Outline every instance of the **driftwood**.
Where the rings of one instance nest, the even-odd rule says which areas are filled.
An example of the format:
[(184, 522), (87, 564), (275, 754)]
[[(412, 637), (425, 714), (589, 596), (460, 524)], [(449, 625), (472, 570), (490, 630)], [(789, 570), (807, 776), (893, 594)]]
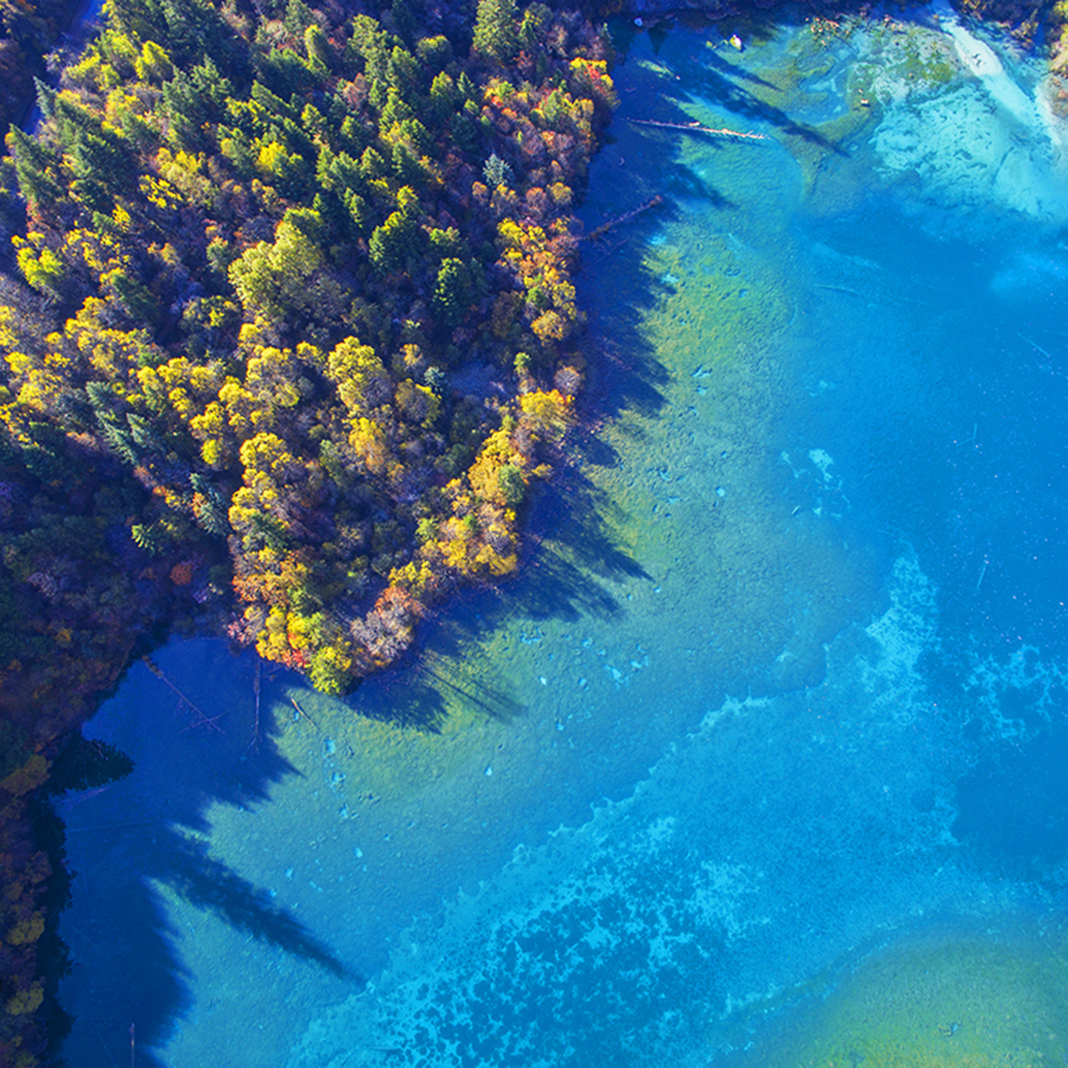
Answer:
[(841, 293), (864, 299), (864, 295), (859, 292), (855, 289), (848, 287), (834, 284), (816, 283), (815, 288)]
[(179, 697), (179, 708), (183, 704), (189, 707), (197, 717), (187, 730), (194, 726), (205, 725), (219, 732), (224, 733), (217, 722), (225, 713), (221, 713), (213, 717), (208, 716), (180, 690), (173, 684), (158, 665), (146, 655), (141, 658), (150, 671), (174, 692)]
[(291, 696), (290, 698), (291, 702), (296, 712), (310, 723), (316, 731), (320, 730), (312, 719), (298, 703)]
[(261, 674), (262, 660), (257, 656), (253, 683), (254, 699), (254, 720), (252, 736), (249, 743), (248, 748), (259, 750), (259, 729), (261, 694)]
[(630, 123), (668, 129), (672, 129), (690, 133), (703, 133), (713, 135), (763, 141), (768, 139), (766, 135), (756, 133), (735, 131), (727, 128), (718, 129), (705, 126), (695, 120), (689, 123), (680, 123), (651, 120), (629, 119)]
[(595, 229), (586, 237), (590, 240), (594, 240), (602, 236), (617, 226), (629, 221), (646, 211), (662, 203), (664, 199), (658, 194), (653, 197), (638, 207), (630, 211), (614, 217)]

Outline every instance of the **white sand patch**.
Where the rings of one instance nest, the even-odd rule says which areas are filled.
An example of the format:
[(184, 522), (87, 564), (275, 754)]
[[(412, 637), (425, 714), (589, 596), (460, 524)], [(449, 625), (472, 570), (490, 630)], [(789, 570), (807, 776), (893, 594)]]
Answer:
[(973, 78), (930, 98), (907, 97), (891, 103), (872, 141), (887, 175), (914, 173), (922, 182), (925, 197), (948, 207), (996, 207), (1045, 221), (1068, 222), (1068, 170), (1062, 149), (1066, 139), (1065, 125), (1053, 116), (1046, 90), (1021, 83), (1007, 68), (994, 50), (964, 27), (946, 3), (941, 2), (932, 9), (964, 69)]
[(952, 38), (955, 50), (964, 67), (981, 80), (986, 90), (995, 101), (1025, 125), (1034, 125), (1039, 118), (1035, 102), (1007, 73), (1000, 59), (991, 47), (971, 33), (961, 24), (956, 14), (945, 0), (939, 0), (932, 8), (932, 12), (938, 16), (940, 24), (945, 33)]
[(831, 479), (830, 469), (834, 462), (832, 457), (823, 448), (816, 448), (809, 451), (808, 455), (813, 464), (818, 468), (825, 483), (829, 483)]
[(877, 655), (857, 664), (860, 676), (871, 697), (871, 714), (904, 725), (912, 721), (923, 706), (917, 697), (925, 691), (925, 682), (916, 665), (925, 650), (938, 648), (936, 588), (923, 572), (915, 555), (911, 553), (896, 559), (889, 585), (891, 604), (885, 613), (865, 628), (866, 634), (877, 643)]

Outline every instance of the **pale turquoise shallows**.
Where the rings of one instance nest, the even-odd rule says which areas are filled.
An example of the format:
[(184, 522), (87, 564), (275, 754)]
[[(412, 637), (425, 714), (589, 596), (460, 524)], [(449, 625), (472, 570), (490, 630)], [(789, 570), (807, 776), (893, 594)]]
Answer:
[[(591, 170), (587, 230), (660, 194), (664, 202), (583, 246), (582, 292), (597, 347), (584, 404), (603, 419), (576, 447), (579, 462), (535, 506), (542, 542), (517, 580), (450, 609), (428, 625), (417, 665), (366, 685), (344, 704), (319, 697), (286, 672), (264, 672), (259, 744), (252, 746), (253, 664), (212, 641), (174, 642), (155, 658), (200, 716), (140, 664), (87, 728), (137, 761), (131, 778), (62, 803), (76, 885), (61, 927), (77, 961), (61, 995), (77, 1021), (66, 1049), (72, 1066), (129, 1064), (131, 1023), (137, 1064), (250, 1068), (752, 1066), (1061, 1064), (1068, 1049), (1068, 634), (1064, 602), (1068, 593), (1068, 172), (1065, 137), (1036, 64), (932, 7), (899, 21), (836, 26), (774, 22), (615, 29), (621, 56), (614, 137)], [(689, 123), (762, 135), (741, 140), (676, 128)]]

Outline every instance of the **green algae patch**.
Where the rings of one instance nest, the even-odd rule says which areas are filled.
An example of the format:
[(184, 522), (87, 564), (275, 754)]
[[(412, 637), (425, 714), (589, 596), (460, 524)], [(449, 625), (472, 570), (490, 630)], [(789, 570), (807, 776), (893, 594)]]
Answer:
[(858, 99), (854, 109), (814, 128), (816, 137), (797, 136), (788, 138), (788, 147), (800, 167), (806, 204), (813, 213), (830, 217), (849, 210), (863, 202), (865, 191), (861, 179), (867, 170), (867, 162), (862, 156), (850, 152), (847, 146), (854, 142), (871, 121), (870, 109), (859, 104), (860, 94), (853, 94)]
[(816, 214), (831, 217), (860, 203), (871, 186), (870, 160), (860, 143), (886, 109), (907, 100), (920, 101), (963, 79), (962, 69), (950, 39), (936, 29), (892, 20), (879, 23), (834, 23), (818, 19), (811, 21), (812, 35), (797, 35), (785, 51), (770, 51), (765, 64), (756, 63), (759, 80), (747, 90), (781, 118), (774, 136), (783, 143), (798, 164), (807, 207)]
[(1068, 947), (1064, 940), (1038, 934), (1009, 939), (978, 933), (940, 933), (889, 950), (869, 959), (834, 991), (823, 1005), (795, 1022), (761, 1058), (767, 1068), (1010, 1068), (1063, 1064), (1068, 1042)]
[(883, 104), (899, 101), (909, 96), (926, 95), (939, 90), (962, 76), (962, 69), (950, 39), (941, 32), (908, 23), (886, 22), (874, 26), (866, 35), (865, 59), (852, 65), (850, 71), (850, 91)]
[[(358, 694), (347, 703), (305, 690), (293, 690), (275, 711), (298, 747), (325, 748), (343, 764), (360, 801), (374, 803), (381, 797), (411, 796), (429, 783), (457, 772), (487, 748), (486, 731), (497, 733), (519, 706), (497, 692), (488, 692), (481, 676), (490, 672), (479, 656), (477, 667), (458, 658), (427, 657), (410, 679), (398, 679), (387, 691), (378, 690), (369, 709)], [(385, 712), (392, 718), (372, 718)]]

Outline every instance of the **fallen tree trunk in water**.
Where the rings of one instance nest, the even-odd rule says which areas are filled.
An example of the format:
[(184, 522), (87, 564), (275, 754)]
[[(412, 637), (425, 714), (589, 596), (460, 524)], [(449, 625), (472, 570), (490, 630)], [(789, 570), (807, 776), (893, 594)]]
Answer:
[(636, 124), (683, 131), (755, 140), (768, 140), (767, 136), (762, 134), (736, 131), (726, 128), (717, 129), (705, 126), (695, 120), (689, 123), (680, 123), (651, 120), (628, 119), (631, 123)]

